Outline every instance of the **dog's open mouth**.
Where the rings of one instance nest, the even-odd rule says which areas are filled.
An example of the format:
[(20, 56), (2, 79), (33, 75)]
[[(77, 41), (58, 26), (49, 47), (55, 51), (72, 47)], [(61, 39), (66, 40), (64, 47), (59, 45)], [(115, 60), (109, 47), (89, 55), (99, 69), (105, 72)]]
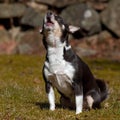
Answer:
[(54, 24), (51, 19), (51, 17), (47, 17), (46, 25), (49, 26), (53, 26)]

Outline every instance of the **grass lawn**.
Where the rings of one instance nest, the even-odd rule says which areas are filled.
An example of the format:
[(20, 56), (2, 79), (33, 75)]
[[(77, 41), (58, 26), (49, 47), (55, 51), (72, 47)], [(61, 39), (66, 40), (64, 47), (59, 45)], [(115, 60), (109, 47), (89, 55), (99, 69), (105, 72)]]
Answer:
[(49, 111), (48, 108), (49, 106), (46, 94), (45, 95), (44, 82), (41, 74), (44, 58), (45, 57), (33, 56), (0, 56), (0, 120), (120, 120), (120, 62), (118, 62), (107, 60), (92, 59), (84, 58), (84, 60), (89, 65), (93, 72), (96, 77), (101, 78), (108, 82), (109, 86), (110, 94), (109, 98), (104, 102), (102, 104), (102, 109), (98, 110), (84, 111), (80, 114), (79, 115), (75, 115), (75, 111), (70, 110), (66, 109), (62, 109), (59, 104), (59, 95), (56, 91), (56, 104), (57, 102), (56, 110), (53, 112)]

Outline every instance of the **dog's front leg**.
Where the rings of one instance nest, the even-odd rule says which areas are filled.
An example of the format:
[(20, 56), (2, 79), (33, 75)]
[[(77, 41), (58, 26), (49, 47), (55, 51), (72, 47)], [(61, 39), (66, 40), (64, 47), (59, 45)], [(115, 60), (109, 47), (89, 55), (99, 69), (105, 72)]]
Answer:
[(75, 92), (75, 96), (76, 110), (76, 114), (78, 114), (82, 112), (83, 104), (83, 87), (80, 85), (76, 83), (74, 85)]
[(48, 94), (48, 98), (50, 106), (50, 110), (54, 111), (55, 109), (55, 99), (53, 87), (51, 85), (50, 90)]
[(55, 109), (55, 99), (54, 90), (51, 84), (50, 83), (46, 83), (46, 90), (48, 98), (48, 99), (50, 106), (50, 110), (54, 111)]

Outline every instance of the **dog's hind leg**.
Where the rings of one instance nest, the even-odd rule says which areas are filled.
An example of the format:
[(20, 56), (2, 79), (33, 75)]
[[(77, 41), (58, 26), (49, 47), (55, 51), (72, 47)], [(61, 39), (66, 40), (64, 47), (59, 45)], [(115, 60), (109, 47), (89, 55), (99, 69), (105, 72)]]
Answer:
[(83, 104), (83, 88), (80, 84), (74, 83), (75, 97), (76, 110), (76, 114), (78, 114), (82, 112)]
[(87, 102), (89, 110), (90, 109), (94, 108), (92, 109), (94, 109), (102, 107), (100, 105), (101, 99), (100, 92), (99, 94), (96, 90), (92, 90), (88, 92), (85, 98)]

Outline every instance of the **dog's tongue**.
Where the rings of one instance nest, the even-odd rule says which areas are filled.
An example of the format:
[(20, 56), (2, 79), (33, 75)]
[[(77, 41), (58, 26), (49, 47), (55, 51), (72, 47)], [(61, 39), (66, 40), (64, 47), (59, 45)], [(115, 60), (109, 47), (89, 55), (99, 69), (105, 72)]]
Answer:
[(53, 25), (53, 23), (49, 22), (47, 22), (46, 25), (49, 26)]
[(47, 20), (47, 24), (46, 22), (47, 26), (52, 26), (53, 24), (53, 23), (49, 17)]

